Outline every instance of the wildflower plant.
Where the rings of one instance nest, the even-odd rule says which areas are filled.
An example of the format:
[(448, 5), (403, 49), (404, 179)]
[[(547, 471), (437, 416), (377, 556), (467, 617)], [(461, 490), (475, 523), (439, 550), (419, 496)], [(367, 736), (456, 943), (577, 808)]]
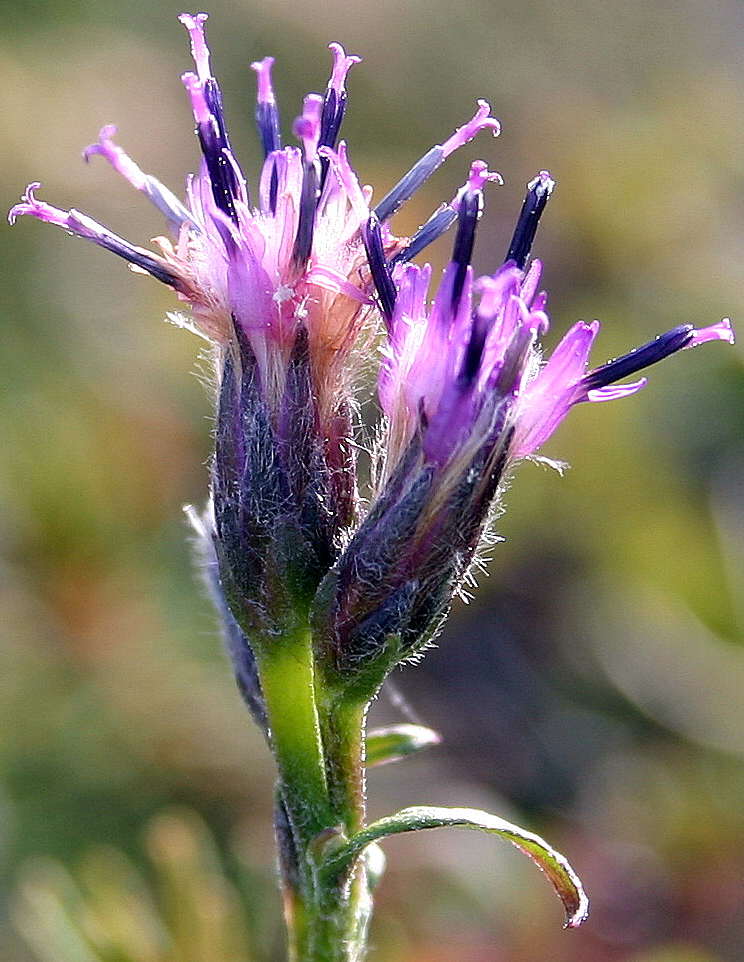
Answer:
[[(333, 65), (325, 93), (308, 95), (293, 130), (299, 146), (284, 146), (271, 77), (272, 57), (254, 64), (258, 91), (255, 118), (266, 158), (253, 194), (232, 151), (218, 84), (212, 73), (204, 31), (205, 14), (184, 15), (196, 69), (183, 75), (203, 155), (199, 172), (188, 179), (185, 205), (114, 143), (115, 128), (107, 126), (84, 158), (100, 155), (160, 209), (172, 235), (156, 239), (157, 253), (134, 246), (77, 210), (61, 210), (37, 199), (33, 184), (9, 216), (30, 215), (99, 244), (172, 288), (191, 313), (181, 321), (209, 341), (218, 391), (210, 505), (194, 522), (200, 534), (206, 571), (240, 690), (276, 760), (278, 775), (275, 821), (290, 954), (298, 962), (363, 958), (372, 892), (384, 866), (377, 843), (394, 834), (452, 825), (506, 837), (538, 864), (563, 900), (568, 926), (578, 926), (587, 915), (588, 901), (570, 864), (536, 835), (479, 810), (414, 807), (368, 824), (365, 814), (365, 764), (401, 758), (436, 739), (431, 731), (412, 725), (365, 733), (366, 709), (393, 668), (418, 656), (439, 630), (485, 538), (506, 479), (518, 461), (535, 455), (575, 404), (621, 398), (640, 390), (645, 380), (624, 380), (670, 354), (713, 340), (734, 340), (728, 319), (698, 330), (687, 324), (602, 367), (586, 369), (599, 323), (575, 323), (545, 362), (539, 344), (549, 325), (538, 261), (528, 262), (538, 223), (555, 184), (544, 170), (530, 183), (506, 257), (491, 275), (476, 278), (470, 262), (487, 183), (500, 178), (477, 160), (463, 187), (411, 237), (396, 237), (390, 223), (395, 213), (451, 154), (482, 131), (499, 132), (487, 102), (443, 143), (431, 148), (384, 198), (374, 205), (370, 188), (360, 186), (339, 133), (346, 108), (346, 77), (358, 59), (332, 43)], [(357, 494), (356, 464), (359, 428), (354, 390), (360, 359), (381, 336), (378, 393), (383, 422), (373, 489), (363, 501)], [(451, 226), (455, 232), (452, 257), (430, 302), (431, 269), (412, 260)]]

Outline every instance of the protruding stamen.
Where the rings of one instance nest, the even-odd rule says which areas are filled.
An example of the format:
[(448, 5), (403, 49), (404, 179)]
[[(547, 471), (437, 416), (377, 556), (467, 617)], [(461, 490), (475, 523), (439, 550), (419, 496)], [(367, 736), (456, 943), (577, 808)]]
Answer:
[(380, 221), (373, 210), (367, 222), (362, 229), (362, 237), (372, 277), (378, 296), (380, 308), (388, 326), (393, 316), (397, 295), (397, 291), (387, 261), (382, 241)]
[(488, 181), (503, 183), (501, 176), (495, 172), (489, 172), (485, 163), (477, 160), (471, 167), (468, 183), (461, 188), (453, 199), (450, 204), (443, 204), (412, 237), (407, 247), (401, 250), (390, 259), (390, 266), (409, 261), (445, 232), (456, 220), (462, 197), (469, 186), (478, 184), (482, 187)]
[(212, 188), (213, 197), (218, 208), (237, 224), (238, 219), (234, 201), (237, 186), (234, 179), (234, 171), (226, 156), (225, 148), (218, 149), (198, 130), (199, 138), (206, 163)]
[(443, 144), (432, 147), (382, 200), (375, 209), (378, 219), (383, 222), (391, 217), (420, 187), (454, 150), (470, 141), (481, 129), (492, 128), (495, 136), (500, 130), (498, 121), (490, 116), (490, 107), (486, 101), (480, 100), (479, 110), (469, 122), (456, 130), (454, 134)]
[(457, 210), (448, 204), (442, 204), (437, 210), (413, 236), (407, 246), (392, 257), (389, 265), (408, 262), (448, 230), (457, 219)]
[[(318, 142), (318, 147), (335, 148), (346, 107), (346, 95), (345, 80), (349, 70), (353, 64), (361, 62), (361, 58), (354, 56), (347, 56), (342, 46), (338, 43), (329, 44), (334, 56), (334, 66), (324, 95)], [(320, 166), (320, 190), (323, 191), (329, 168), (329, 159), (322, 156)]]
[(603, 387), (635, 373), (675, 353), (685, 347), (693, 337), (693, 326), (688, 324), (679, 326), (659, 336), (654, 340), (596, 369), (585, 376), (581, 381), (587, 390)]
[[(361, 62), (361, 58), (354, 56), (347, 56), (342, 46), (338, 43), (331, 43), (328, 47), (332, 50), (334, 57), (334, 64), (331, 76), (328, 83), (323, 101), (319, 145), (334, 148), (336, 143), (345, 112), (347, 95), (345, 85), (346, 77), (352, 65)], [(326, 160), (323, 164), (323, 171), (322, 180), (324, 181), (328, 165)]]
[(172, 192), (153, 176), (144, 173), (122, 148), (113, 142), (112, 138), (116, 132), (115, 125), (107, 125), (100, 130), (99, 143), (91, 145), (84, 150), (83, 157), (87, 163), (94, 154), (100, 154), (110, 163), (112, 167), (137, 189), (143, 192), (164, 215), (177, 232), (183, 223), (189, 223), (193, 228), (198, 229), (198, 225), (191, 214), (177, 197)]
[(304, 270), (312, 249), (318, 193), (319, 175), (317, 163), (304, 163), (303, 168), (303, 179), (298, 216), (298, 224), (293, 253), (293, 263), (298, 270)]
[(274, 62), (274, 57), (267, 57), (250, 65), (257, 74), (257, 104), (255, 112), (255, 118), (259, 134), (261, 138), (265, 156), (281, 147), (280, 119), (271, 77), (271, 69)]
[(91, 241), (123, 258), (136, 267), (150, 274), (162, 282), (182, 293), (188, 293), (188, 289), (180, 277), (169, 269), (165, 263), (150, 253), (134, 246), (86, 215), (74, 209), (63, 210), (38, 200), (33, 194), (41, 185), (35, 182), (28, 186), (21, 203), (14, 206), (10, 211), (8, 217), (10, 224), (14, 224), (18, 216), (28, 215), (33, 216), (42, 221), (61, 227), (69, 233)]
[(218, 208), (235, 222), (238, 222), (234, 202), (238, 187), (233, 174), (233, 169), (223, 153), (230, 150), (217, 119), (213, 114), (207, 101), (205, 89), (198, 77), (192, 73), (185, 73), (182, 78), (190, 97), (197, 125), (197, 134), (206, 164), (214, 199)]
[(548, 171), (542, 171), (527, 186), (527, 193), (515, 229), (505, 261), (514, 261), (520, 269), (524, 267), (532, 247), (540, 218), (555, 184)]
[(247, 203), (248, 199), (244, 184), (235, 178), (233, 164), (227, 156), (231, 148), (225, 122), (220, 89), (211, 72), (203, 24), (207, 18), (207, 14), (182, 14), (179, 18), (189, 31), (193, 56), (198, 74), (186, 73), (182, 78), (190, 97), (197, 125), (197, 132), (209, 175), (215, 202), (219, 209), (236, 223), (238, 222), (234, 199), (238, 198)]
[(633, 351), (590, 372), (582, 378), (581, 383), (586, 392), (595, 391), (633, 374), (683, 349), (694, 347), (711, 340), (723, 340), (733, 343), (734, 336), (729, 319), (725, 319), (711, 326), (697, 330), (691, 325), (681, 325), (659, 336), (653, 341)]
[[(281, 149), (280, 117), (271, 77), (271, 69), (274, 62), (274, 57), (267, 57), (250, 65), (257, 74), (257, 103), (255, 111), (255, 120), (264, 151), (265, 158), (275, 151)], [(275, 164), (273, 165), (271, 175), (269, 191), (269, 210), (273, 215), (276, 210), (276, 203), (278, 187), (278, 177)]]
[(453, 313), (457, 312), (467, 270), (472, 259), (477, 224), (483, 209), (483, 194), (481, 189), (466, 191), (460, 202), (457, 233), (453, 250), (452, 259), (457, 268), (452, 287), (451, 305)]

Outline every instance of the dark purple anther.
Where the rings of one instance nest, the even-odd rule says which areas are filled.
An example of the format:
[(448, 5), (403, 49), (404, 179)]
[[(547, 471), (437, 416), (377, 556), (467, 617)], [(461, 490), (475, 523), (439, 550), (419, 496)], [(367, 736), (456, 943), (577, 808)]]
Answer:
[(258, 131), (260, 135), (265, 156), (274, 151), (281, 149), (281, 141), (278, 110), (275, 105), (258, 103), (255, 109), (255, 118)]
[[(347, 56), (342, 46), (336, 42), (329, 45), (334, 55), (334, 67), (324, 95), (320, 123), (318, 147), (335, 148), (346, 109), (347, 94), (345, 86), (345, 80), (349, 70), (353, 64), (361, 62), (361, 58), (354, 56)], [(323, 189), (329, 168), (329, 161), (327, 157), (321, 157), (320, 191)]]
[[(280, 117), (274, 93), (271, 77), (271, 68), (274, 62), (274, 57), (267, 57), (262, 60), (252, 63), (252, 68), (257, 74), (257, 103), (254, 115), (259, 135), (261, 139), (265, 157), (281, 148)], [(278, 176), (275, 164), (272, 169), (269, 190), (269, 210), (273, 215), (276, 211), (276, 202), (278, 187)]]
[(213, 194), (217, 206), (237, 224), (237, 215), (233, 201), (239, 192), (234, 166), (228, 157), (231, 147), (224, 119), (221, 92), (216, 80), (211, 77), (205, 81), (204, 88), (205, 100), (213, 121), (213, 125), (205, 126), (199, 125), (198, 131), (200, 143), (203, 151), (212, 183)]
[(189, 32), (197, 73), (186, 72), (182, 78), (191, 99), (197, 126), (197, 133), (211, 182), (212, 193), (217, 207), (237, 224), (238, 220), (234, 200), (245, 192), (244, 186), (238, 183), (235, 168), (230, 155), (231, 150), (226, 128), (219, 85), (211, 73), (208, 50), (204, 37), (204, 24), (207, 14), (182, 14), (179, 18)]
[(278, 189), (278, 176), (276, 166), (275, 164), (271, 171), (271, 175), (269, 191), (269, 209), (273, 216), (276, 212), (276, 204)]
[(333, 149), (336, 143), (345, 111), (346, 101), (346, 93), (340, 94), (330, 87), (324, 96), (319, 142), (319, 146), (327, 146)]
[(518, 268), (523, 269), (529, 256), (541, 215), (555, 184), (547, 171), (541, 171), (538, 176), (528, 184), (528, 192), (525, 198), (515, 229), (507, 255), (505, 260), (514, 262)]
[(188, 289), (176, 272), (170, 270), (155, 258), (109, 231), (105, 236), (100, 236), (95, 239), (98, 244), (141, 270), (151, 275), (163, 283), (182, 293), (188, 293)]
[(221, 92), (217, 81), (212, 77), (208, 77), (204, 84), (204, 95), (206, 103), (214, 121), (218, 134), (218, 139), (222, 147), (230, 150), (231, 148), (224, 118), (224, 110), (222, 102)]
[(380, 308), (388, 325), (392, 318), (397, 297), (397, 292), (385, 254), (382, 239), (380, 222), (375, 211), (372, 211), (366, 224), (362, 229), (362, 237), (372, 277), (377, 293)]
[[(326, 146), (334, 149), (337, 140), (345, 107), (345, 94), (342, 101), (338, 99), (335, 91), (329, 89), (324, 100), (318, 146)], [(320, 162), (321, 171), (320, 180), (320, 190), (324, 186), (329, 168), (329, 161), (327, 157), (321, 155)]]
[(458, 227), (451, 261), (456, 265), (456, 273), (453, 282), (451, 300), (451, 307), (453, 314), (457, 313), (467, 271), (472, 259), (477, 223), (483, 208), (483, 192), (479, 190), (468, 190), (461, 199), (458, 215)]
[(434, 146), (403, 177), (375, 208), (375, 213), (379, 221), (383, 222), (390, 218), (420, 187), (442, 163), (444, 159), (442, 146)]
[(476, 378), (480, 370), (486, 340), (491, 326), (488, 319), (477, 313), (473, 317), (473, 321), (470, 336), (460, 372), (461, 380), (469, 385)]
[(234, 169), (225, 153), (226, 145), (215, 135), (214, 130), (211, 126), (198, 124), (197, 129), (198, 137), (206, 164), (211, 184), (215, 205), (236, 223), (238, 222), (234, 201), (237, 191)]
[(391, 266), (400, 263), (405, 263), (409, 261), (449, 229), (457, 218), (457, 212), (452, 206), (443, 204), (412, 237), (409, 245), (392, 257), (390, 261)]
[(608, 386), (649, 366), (654, 364), (688, 346), (697, 333), (691, 324), (679, 326), (659, 336), (653, 341), (615, 360), (608, 363), (584, 376), (581, 381), (582, 385), (587, 391)]
[(303, 164), (303, 179), (298, 218), (298, 224), (293, 253), (293, 263), (297, 269), (304, 270), (311, 252), (314, 232), (315, 216), (319, 191), (319, 175), (317, 162)]

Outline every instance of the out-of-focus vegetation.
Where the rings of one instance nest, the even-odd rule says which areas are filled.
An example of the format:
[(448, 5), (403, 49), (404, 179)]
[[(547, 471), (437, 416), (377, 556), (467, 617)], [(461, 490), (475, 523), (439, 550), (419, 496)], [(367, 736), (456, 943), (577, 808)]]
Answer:
[[(443, 733), (444, 743), (427, 755), (370, 774), (373, 815), (413, 803), (476, 805), (531, 824), (571, 857), (593, 898), (593, 917), (581, 932), (562, 933), (549, 889), (505, 846), (452, 832), (389, 843), (389, 872), (380, 890), (372, 957), (382, 962), (739, 962), (744, 956), (744, 379), (740, 348), (712, 345), (667, 361), (638, 397), (575, 411), (544, 452), (573, 465), (564, 477), (525, 463), (510, 490), (491, 569), (470, 608), (458, 605), (439, 648), (395, 680), (414, 712)], [(0, 849), (2, 856), (0, 955), (7, 962), (232, 962), (280, 958), (279, 899), (272, 886), (271, 763), (235, 692), (207, 600), (190, 559), (180, 506), (205, 499), (211, 404), (201, 382), (197, 340), (159, 320), (174, 303), (156, 282), (129, 274), (113, 257), (26, 219), (0, 242), (0, 635)], [(304, 94), (325, 82), (334, 38), (366, 59), (352, 74), (346, 135), (355, 169), (382, 194), (414, 159), (469, 115), (477, 97), (487, 97), (504, 124), (499, 141), (482, 138), (447, 165), (398, 219), (401, 233), (414, 227), (462, 182), (469, 159), (482, 155), (507, 181), (491, 191), (478, 242), (477, 267), (492, 270), (505, 248), (527, 179), (546, 166), (559, 182), (537, 244), (556, 335), (579, 317), (604, 321), (595, 360), (602, 362), (678, 323), (708, 324), (728, 314), (744, 332), (744, 10), (738, 0), (584, 0), (331, 2), (213, 3), (208, 32), (237, 152), (249, 173), (256, 170), (251, 61), (272, 53), (286, 132)], [(83, 209), (140, 245), (164, 229), (158, 215), (101, 162), (84, 167), (79, 155), (104, 123), (118, 123), (120, 141), (143, 166), (177, 190), (198, 159), (180, 73), (190, 66), (186, 37), (172, 2), (5, 0), (0, 55), (0, 183), (7, 208), (31, 179), (43, 181), (42, 199)], [(376, 707), (377, 718), (402, 720), (398, 700), (388, 695)], [(172, 813), (172, 805), (188, 806), (204, 823)]]
[(105, 848), (88, 853), (74, 879), (55, 862), (34, 864), (23, 873), (15, 910), (17, 926), (41, 959), (50, 962), (68, 959), (72, 962), (105, 962), (111, 958), (123, 962), (247, 962), (251, 958), (249, 937), (245, 926), (245, 908), (223, 872), (217, 850), (204, 826), (191, 815), (172, 811), (156, 817), (147, 831), (146, 848), (156, 879), (151, 885), (118, 850)]

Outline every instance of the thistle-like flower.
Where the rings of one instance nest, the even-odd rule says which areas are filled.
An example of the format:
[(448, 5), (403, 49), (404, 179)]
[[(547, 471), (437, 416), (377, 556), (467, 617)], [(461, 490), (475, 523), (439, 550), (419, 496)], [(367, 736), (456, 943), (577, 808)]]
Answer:
[(544, 170), (531, 182), (504, 262), (492, 276), (475, 278), (470, 264), (485, 182), (496, 177), (477, 161), (455, 203), (457, 224), (453, 253), (431, 307), (427, 303), (431, 269), (410, 264), (406, 247), (388, 257), (374, 213), (363, 228), (379, 304), (388, 333), (377, 388), (386, 423), (379, 488), (368, 515), (320, 593), (327, 660), (339, 675), (352, 678), (367, 669), (375, 680), (401, 660), (416, 653), (436, 633), (478, 550), (504, 478), (517, 460), (533, 455), (558, 427), (573, 405), (583, 401), (598, 402), (632, 395), (647, 383), (644, 378), (624, 384), (615, 383), (674, 353), (713, 340), (734, 341), (728, 318), (700, 330), (684, 324), (622, 357), (587, 372), (589, 353), (600, 323), (575, 323), (544, 364), (538, 340), (549, 329), (545, 292), (538, 292), (541, 267), (539, 260), (526, 267), (538, 223), (555, 183)]
[[(157, 238), (158, 254), (136, 247), (77, 210), (61, 210), (37, 199), (33, 183), (9, 216), (30, 215), (101, 245), (173, 288), (191, 308), (191, 319), (183, 321), (213, 344), (219, 401), (213, 479), (213, 531), (222, 590), (243, 630), (259, 640), (277, 633), (303, 602), (307, 605), (321, 579), (335, 561), (357, 514), (353, 429), (355, 360), (374, 331), (376, 308), (367, 244), (371, 189), (361, 187), (338, 136), (346, 108), (346, 76), (359, 57), (348, 56), (338, 43), (331, 44), (334, 64), (324, 95), (309, 94), (292, 130), (302, 146), (282, 146), (279, 113), (271, 81), (272, 57), (252, 64), (257, 76), (256, 122), (265, 155), (255, 202), (230, 146), (219, 85), (212, 74), (204, 30), (205, 14), (180, 16), (189, 33), (196, 70), (182, 75), (191, 102), (203, 158), (199, 172), (188, 179), (186, 205), (154, 177), (144, 173), (114, 140), (115, 126), (104, 126), (98, 143), (85, 149), (86, 161), (98, 153), (164, 213), (175, 239)], [(403, 246), (392, 235), (387, 222), (402, 203), (454, 151), (484, 129), (499, 130), (483, 100), (473, 118), (442, 144), (434, 147), (376, 210), (377, 241), (390, 256)], [(455, 208), (446, 205), (431, 221), (427, 243), (451, 223)]]
[[(360, 958), (370, 906), (364, 855), (376, 841), (399, 832), (446, 826), (475, 828), (507, 837), (540, 864), (562, 897), (572, 926), (586, 918), (587, 901), (572, 868), (538, 837), (482, 812), (413, 808), (365, 825), (363, 769), (365, 708), (392, 667), (417, 653), (437, 631), (481, 544), (505, 477), (518, 460), (534, 455), (576, 403), (624, 397), (640, 389), (645, 380), (617, 384), (660, 359), (710, 340), (734, 340), (728, 319), (699, 330), (683, 325), (617, 360), (587, 372), (588, 356), (600, 325), (577, 322), (545, 363), (538, 344), (548, 327), (545, 293), (539, 292), (540, 262), (527, 263), (538, 223), (554, 185), (545, 170), (531, 181), (505, 261), (492, 275), (475, 279), (470, 264), (487, 182), (500, 179), (481, 160), (473, 163), (466, 184), (410, 238), (396, 238), (389, 224), (394, 214), (448, 156), (482, 130), (499, 131), (484, 100), (471, 120), (426, 153), (375, 207), (370, 188), (361, 187), (338, 136), (346, 108), (346, 75), (358, 59), (332, 43), (333, 67), (324, 95), (309, 94), (293, 129), (300, 146), (282, 146), (280, 120), (271, 80), (272, 57), (258, 62), (256, 122), (266, 156), (253, 200), (230, 145), (219, 87), (211, 71), (202, 15), (183, 14), (197, 71), (183, 74), (203, 155), (199, 172), (188, 180), (185, 205), (114, 143), (115, 128), (107, 125), (84, 158), (99, 154), (163, 212), (173, 239), (157, 238), (158, 253), (136, 247), (77, 210), (61, 210), (36, 199), (34, 183), (9, 216), (30, 215), (101, 245), (171, 287), (191, 309), (190, 325), (212, 344), (218, 399), (210, 508), (196, 523), (203, 535), (205, 564), (242, 694), (275, 753), (279, 774), (276, 823), (293, 959), (347, 960)], [(384, 426), (377, 482), (366, 511), (357, 498), (354, 383), (356, 360), (375, 335), (379, 323), (385, 329), (378, 388)], [(432, 303), (427, 301), (432, 269), (411, 262), (425, 247), (456, 223), (453, 255)], [(432, 734), (397, 731), (376, 739), (376, 761), (399, 757), (432, 740)]]
[[(646, 382), (615, 383), (678, 350), (715, 339), (734, 340), (728, 320), (700, 330), (680, 326), (625, 356), (587, 373), (588, 355), (600, 325), (577, 322), (543, 364), (538, 341), (548, 328), (545, 293), (538, 293), (540, 263), (527, 264), (539, 219), (555, 184), (544, 170), (530, 184), (505, 261), (493, 275), (475, 279), (470, 263), (487, 182), (501, 179), (479, 160), (472, 165), (467, 184), (411, 238), (397, 239), (389, 227), (393, 215), (449, 155), (483, 129), (500, 130), (484, 100), (473, 118), (442, 144), (431, 148), (374, 208), (371, 189), (361, 187), (338, 136), (346, 108), (346, 74), (359, 59), (331, 43), (334, 64), (324, 95), (309, 94), (293, 129), (301, 147), (283, 146), (271, 77), (272, 57), (252, 64), (257, 76), (256, 122), (265, 155), (255, 203), (230, 146), (219, 85), (212, 74), (204, 30), (206, 14), (182, 15), (197, 70), (183, 74), (203, 155), (199, 172), (187, 181), (187, 205), (139, 167), (114, 141), (115, 128), (107, 125), (84, 156), (101, 155), (164, 213), (176, 241), (157, 237), (158, 254), (134, 246), (77, 210), (60, 210), (37, 199), (32, 184), (9, 218), (27, 213), (105, 247), (173, 288), (192, 310), (189, 324), (212, 343), (219, 391), (212, 505), (206, 524), (211, 579), (226, 621), (237, 673), (250, 704), (258, 704), (252, 651), (291, 626), (317, 593), (314, 618), (320, 662), (344, 675), (379, 660), (383, 671), (420, 648), (438, 627), (477, 550), (502, 481), (515, 461), (535, 453), (576, 403), (624, 397)], [(367, 516), (360, 520), (356, 494), (352, 384), (359, 346), (368, 343), (378, 315), (387, 331), (379, 377), (379, 397), (385, 423), (379, 482)], [(456, 222), (454, 253), (431, 306), (426, 303), (431, 271), (411, 259)]]

